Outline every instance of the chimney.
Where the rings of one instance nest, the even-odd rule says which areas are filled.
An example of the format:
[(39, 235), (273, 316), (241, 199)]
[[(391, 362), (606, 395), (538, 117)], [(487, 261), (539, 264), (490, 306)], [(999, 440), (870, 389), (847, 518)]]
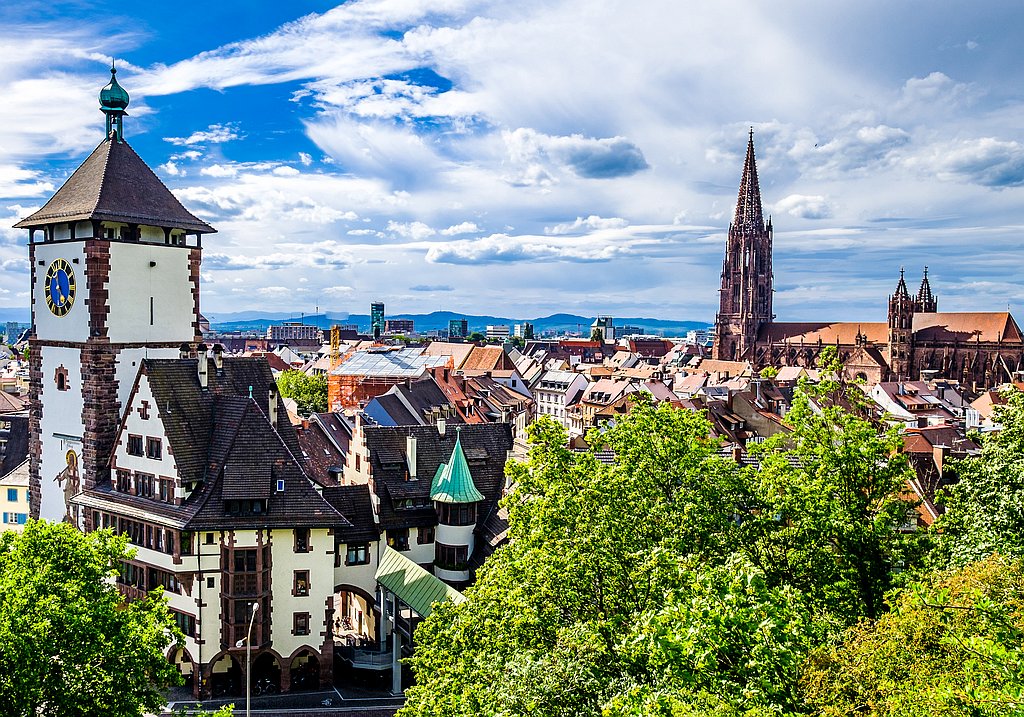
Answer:
[(415, 436), (409, 434), (406, 441), (406, 454), (408, 469), (409, 480), (417, 480), (417, 440)]
[(208, 388), (208, 364), (207, 347), (205, 343), (201, 343), (197, 346), (198, 366), (198, 378), (200, 386), (204, 390)]
[(275, 387), (271, 387), (268, 391), (268, 418), (275, 431), (278, 427), (278, 393)]
[(437, 422), (437, 427), (439, 434), (441, 437), (445, 436), (446, 428), (446, 421), (444, 418), (440, 418)]
[(190, 352), (190, 347), (188, 343), (182, 343), (179, 347), (179, 359), (188, 359)]
[(742, 461), (742, 448), (737, 445), (732, 448), (732, 457), (735, 463), (740, 464)]
[(220, 372), (223, 368), (223, 357), (224, 347), (218, 343), (213, 345), (213, 358), (216, 371)]
[(942, 478), (944, 473), (944, 462), (949, 453), (949, 447), (944, 445), (939, 444), (933, 446), (933, 459), (940, 478)]

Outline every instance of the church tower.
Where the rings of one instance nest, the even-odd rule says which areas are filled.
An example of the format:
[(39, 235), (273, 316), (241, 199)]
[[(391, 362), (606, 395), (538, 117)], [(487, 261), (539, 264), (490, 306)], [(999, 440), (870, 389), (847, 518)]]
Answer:
[[(41, 209), (14, 225), (28, 230), (31, 271), (32, 330), (30, 337), (30, 500), (32, 517), (83, 523), (67, 506), (68, 499), (85, 488), (102, 487), (110, 482), (109, 464), (119, 418), (142, 359), (178, 357), (181, 344), (199, 339), (199, 275), (202, 235), (215, 230), (187, 211), (124, 139), (123, 124), (130, 95), (118, 84), (113, 66), (110, 81), (100, 92), (100, 108), (106, 119), (106, 135), (93, 152)], [(172, 408), (152, 406), (153, 411)]]
[(910, 364), (912, 344), (913, 318), (915, 311), (915, 302), (909, 294), (904, 278), (904, 271), (901, 266), (899, 282), (895, 293), (889, 297), (888, 324), (889, 350), (889, 364), (893, 380), (904, 380), (909, 379)]
[(774, 316), (772, 312), (773, 291), (772, 254), (773, 231), (771, 221), (764, 221), (754, 150), (753, 133), (751, 128), (733, 221), (729, 226), (726, 251), (721, 278), (720, 309), (716, 319), (716, 329), (713, 358), (727, 360), (755, 360), (754, 349), (760, 327), (771, 322)]

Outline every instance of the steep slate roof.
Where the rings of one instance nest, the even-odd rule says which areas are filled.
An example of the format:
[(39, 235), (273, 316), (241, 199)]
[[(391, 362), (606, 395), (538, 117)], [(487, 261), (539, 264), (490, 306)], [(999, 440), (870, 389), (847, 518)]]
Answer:
[[(219, 371), (209, 359), (208, 389), (202, 390), (198, 384), (196, 359), (146, 359), (140, 368), (140, 377), (148, 380), (168, 442), (168, 453), (174, 456), (182, 480), (198, 484), (181, 506), (116, 491), (108, 484), (75, 496), (76, 504), (190, 529), (329, 527), (342, 531), (358, 528), (321, 495), (305, 472), (294, 429), (286, 419), (279, 395), (277, 430), (271, 425), (267, 410), (270, 387), (274, 385), (266, 362), (263, 358), (226, 357)], [(226, 501), (266, 500), (266, 511), (256, 514), (229, 514)], [(373, 525), (371, 513), (367, 525)]]
[[(259, 357), (225, 357), (220, 371), (216, 369), (213, 359), (208, 359), (208, 391), (200, 391), (197, 374), (198, 359), (145, 359), (142, 365), (158, 408), (181, 476), (186, 481), (200, 481), (205, 474), (219, 469), (241, 420), (250, 391), (255, 403), (265, 415), (269, 414), (268, 405), (269, 390), (277, 387), (266, 360)], [(301, 453), (294, 429), (287, 420), (283, 401), (278, 395), (278, 431), (288, 448), (298, 457)]]
[(454, 504), (459, 503), (475, 503), (485, 499), (475, 486), (469, 466), (459, 438), (461, 431), (457, 430), (456, 443), (451, 456), (447, 462), (441, 464), (438, 468), (431, 485), (430, 495), (431, 499), (438, 502)]
[[(434, 426), (400, 426), (396, 427), (364, 426), (363, 431), (372, 472), (374, 489), (379, 498), (378, 517), (382, 529), (395, 529), (436, 525), (437, 516), (430, 499), (431, 483), (440, 466), (451, 458), (457, 438), (461, 442), (476, 488), (484, 495), (486, 504), (477, 511), (481, 520), (491, 511), (491, 505), (501, 497), (504, 484), (504, 469), (508, 453), (513, 443), (511, 427), (504, 423), (463, 425), (460, 434), (449, 428), (442, 437)], [(409, 480), (405, 455), (408, 436), (417, 438), (416, 480)], [(412, 499), (415, 505), (410, 508), (396, 508), (395, 501)]]
[(451, 587), (400, 553), (389, 547), (385, 546), (375, 578), (383, 587), (396, 595), (421, 617), (425, 618), (429, 616), (435, 603), (449, 600), (457, 604), (465, 601), (465, 597), (457, 590)]
[(366, 483), (357, 485), (331, 486), (323, 488), (322, 495), (336, 510), (349, 519), (351, 525), (335, 529), (335, 543), (372, 542), (380, 538), (380, 530), (376, 527), (369, 487)]
[(47, 224), (93, 220), (101, 220), (179, 228), (201, 233), (216, 232), (213, 228), (189, 212), (127, 143), (107, 138), (103, 140), (83, 163), (42, 208), (16, 224), (15, 228), (29, 228)]
[(2, 463), (0, 463), (0, 475), (6, 475), (19, 466), (28, 455), (29, 433), (29, 417), (22, 415), (4, 415), (2, 420), (10, 422), (10, 429)]
[[(380, 425), (425, 425), (429, 422), (424, 418), (434, 409), (453, 408), (453, 403), (433, 378), (429, 375), (422, 379), (394, 385), (385, 393), (371, 400), (364, 409), (365, 413), (370, 416)], [(448, 419), (451, 423), (462, 422), (461, 418), (457, 414)]]

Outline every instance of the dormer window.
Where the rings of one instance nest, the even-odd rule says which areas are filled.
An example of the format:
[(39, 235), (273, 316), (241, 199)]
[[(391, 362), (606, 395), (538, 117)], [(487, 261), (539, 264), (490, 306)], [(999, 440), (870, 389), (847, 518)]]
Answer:
[(285, 481), (282, 479), (278, 479), (276, 482), (276, 491), (279, 493), (283, 493), (285, 490)]
[(231, 500), (225, 501), (225, 510), (228, 515), (236, 516), (259, 515), (266, 512), (266, 500)]

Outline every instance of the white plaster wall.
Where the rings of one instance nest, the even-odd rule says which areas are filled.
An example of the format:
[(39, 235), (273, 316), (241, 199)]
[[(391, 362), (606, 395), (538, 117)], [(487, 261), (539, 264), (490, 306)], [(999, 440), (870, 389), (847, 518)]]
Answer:
[(141, 366), (141, 361), (146, 358), (178, 358), (180, 351), (176, 348), (150, 348), (143, 347), (122, 349), (117, 356), (115, 371), (115, 376), (118, 382), (118, 402), (121, 411), (126, 404)]
[(409, 533), (409, 542), (410, 550), (403, 553), (404, 556), (416, 563), (422, 565), (433, 563), (435, 554), (434, 541), (423, 545), (417, 543), (419, 528), (410, 528)]
[(475, 525), (463, 526), (455, 526), (439, 524), (436, 529), (436, 542), (451, 546), (460, 546), (464, 545), (469, 547), (469, 554), (472, 555), (474, 544), (474, 533)]
[[(205, 545), (205, 531), (197, 534), (196, 556), (182, 556), (182, 568), (192, 568), (196, 574), (192, 594), (193, 602), (190, 613), (198, 616), (197, 631), (204, 641), (204, 645), (196, 645), (196, 649), (189, 648), (191, 656), (198, 662), (207, 663), (221, 648), (221, 585), (220, 558), (221, 553), (220, 532), (214, 531), (214, 545)], [(206, 586), (209, 578), (213, 579), (212, 587)], [(205, 603), (204, 607), (199, 607), (199, 603)]]
[[(292, 530), (273, 530), (272, 551), (272, 584), (273, 588), (271, 636), (274, 648), (285, 660), (301, 647), (306, 646), (318, 651), (323, 642), (324, 618), (327, 602), (333, 593), (334, 537), (329, 535), (327, 529), (311, 529), (309, 552), (294, 553), (294, 535)], [(295, 570), (307, 570), (310, 574), (310, 586), (307, 596), (292, 595)], [(298, 612), (309, 613), (309, 635), (293, 635), (293, 615)]]
[[(179, 342), (194, 339), (194, 307), (188, 262), (189, 250), (180, 248), (154, 244), (110, 243), (110, 280), (108, 285), (110, 309), (107, 319), (110, 342), (174, 341)], [(153, 297), (153, 320), (150, 319), (150, 301)]]
[[(66, 504), (64, 490), (56, 481), (56, 476), (67, 467), (66, 452), (73, 449), (78, 456), (80, 471), (82, 466), (81, 439), (83, 431), (82, 420), (83, 403), (81, 371), (81, 354), (79, 349), (52, 347), (41, 347), (42, 381), (42, 409), (40, 429), (41, 447), (40, 478), (41, 498), (40, 517), (49, 520), (59, 521), (66, 515)], [(54, 380), (56, 369), (62, 365), (67, 369), (69, 390), (59, 391)], [(73, 438), (58, 437), (54, 434), (59, 434)]]
[(346, 566), (345, 561), (347, 550), (345, 543), (340, 546), (341, 555), (340, 566), (333, 569), (333, 583), (332, 587), (340, 585), (352, 585), (360, 588), (372, 595), (376, 595), (376, 583), (375, 576), (379, 561), (379, 554), (383, 549), (380, 540), (370, 543), (368, 550), (369, 564)]
[[(141, 376), (139, 386), (131, 405), (124, 413), (119, 443), (115, 448), (116, 464), (119, 468), (134, 471), (140, 471), (160, 477), (175, 479), (178, 474), (174, 458), (168, 451), (169, 446), (161, 421), (158, 416), (158, 410), (147, 377)], [(143, 435), (143, 451), (146, 452), (146, 441), (147, 437), (160, 438), (162, 442), (162, 456), (159, 460), (141, 456), (134, 456), (127, 453), (128, 434)], [(143, 400), (149, 403), (148, 419), (143, 419), (138, 410), (142, 405)]]
[[(37, 337), (42, 340), (73, 341), (86, 341), (89, 333), (89, 319), (88, 308), (85, 303), (88, 293), (85, 271), (84, 242), (55, 244), (43, 243), (35, 245), (36, 276), (32, 291), (32, 302)], [(46, 273), (51, 263), (58, 258), (63, 258), (70, 264), (75, 276), (76, 292), (75, 300), (69, 312), (62, 317), (54, 316), (47, 307), (45, 296), (46, 284)], [(73, 263), (76, 258), (80, 263)]]

